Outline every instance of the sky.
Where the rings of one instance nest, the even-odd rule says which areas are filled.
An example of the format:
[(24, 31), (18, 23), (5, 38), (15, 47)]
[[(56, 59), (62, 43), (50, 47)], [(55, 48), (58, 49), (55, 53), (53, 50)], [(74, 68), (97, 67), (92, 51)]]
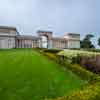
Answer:
[(74, 33), (78, 33), (81, 35), (81, 39), (88, 33), (95, 35), (95, 38), (93, 39), (93, 43), (96, 44), (97, 38), (100, 37), (100, 0), (0, 0), (0, 25), (3, 26), (13, 26), (17, 28), (20, 34), (25, 35), (36, 35), (36, 31), (39, 30), (46, 30), (53, 31), (55, 37), (56, 36), (61, 36), (69, 32)]

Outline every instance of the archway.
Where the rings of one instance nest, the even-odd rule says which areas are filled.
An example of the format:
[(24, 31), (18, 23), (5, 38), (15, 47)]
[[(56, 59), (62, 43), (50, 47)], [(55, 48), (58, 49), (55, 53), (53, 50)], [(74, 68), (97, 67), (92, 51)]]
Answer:
[(42, 48), (48, 48), (48, 37), (44, 35), (42, 37), (41, 35), (42, 44)]
[(48, 31), (44, 31), (38, 30), (40, 31), (37, 31), (39, 37), (40, 37), (41, 41), (40, 45), (41, 43), (41, 48), (51, 48), (52, 46), (52, 39), (51, 41), (52, 37), (52, 32)]

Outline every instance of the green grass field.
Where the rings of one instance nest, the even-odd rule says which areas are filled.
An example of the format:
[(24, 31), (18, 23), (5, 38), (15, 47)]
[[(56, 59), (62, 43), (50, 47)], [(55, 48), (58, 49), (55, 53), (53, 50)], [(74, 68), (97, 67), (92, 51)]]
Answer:
[(45, 57), (38, 53), (32, 50), (28, 49), (13, 49), (11, 50), (1, 50), (0, 53), (0, 100), (42, 100), (45, 98), (54, 98), (59, 97), (71, 92), (71, 91), (79, 88), (87, 82), (80, 79), (80, 78), (71, 72), (69, 71), (64, 72), (62, 66), (59, 65), (49, 60)]

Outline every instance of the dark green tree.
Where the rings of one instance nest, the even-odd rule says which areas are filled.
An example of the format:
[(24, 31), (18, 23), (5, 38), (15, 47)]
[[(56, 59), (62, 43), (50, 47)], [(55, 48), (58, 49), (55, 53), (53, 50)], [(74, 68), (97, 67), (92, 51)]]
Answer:
[(100, 37), (98, 40), (98, 44), (100, 47)]
[(84, 39), (80, 42), (81, 46), (81, 48), (94, 48), (96, 47), (92, 44), (91, 39), (92, 38), (95, 36), (91, 34), (87, 34)]

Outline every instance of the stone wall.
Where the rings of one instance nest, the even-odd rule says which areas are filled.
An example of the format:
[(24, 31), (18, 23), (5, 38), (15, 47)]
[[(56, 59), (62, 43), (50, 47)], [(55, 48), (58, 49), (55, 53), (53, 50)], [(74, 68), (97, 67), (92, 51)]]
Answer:
[(0, 48), (2, 49), (6, 49), (9, 48), (7, 49), (11, 48), (15, 48), (15, 38), (13, 37), (2, 37), (4, 36), (0, 37)]

